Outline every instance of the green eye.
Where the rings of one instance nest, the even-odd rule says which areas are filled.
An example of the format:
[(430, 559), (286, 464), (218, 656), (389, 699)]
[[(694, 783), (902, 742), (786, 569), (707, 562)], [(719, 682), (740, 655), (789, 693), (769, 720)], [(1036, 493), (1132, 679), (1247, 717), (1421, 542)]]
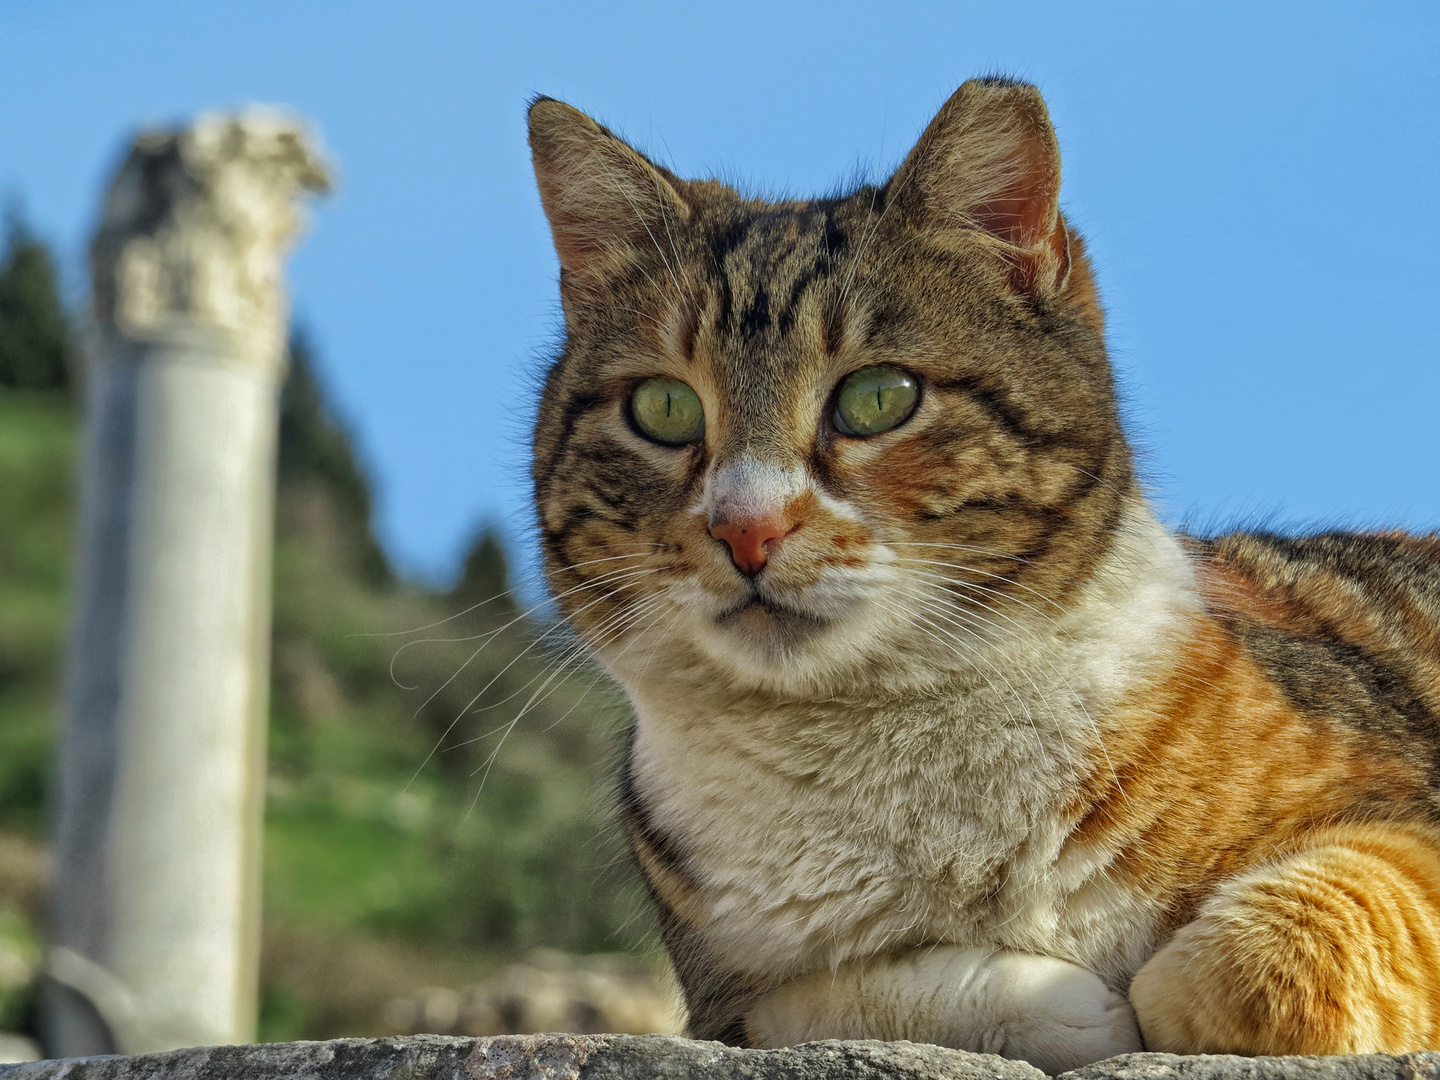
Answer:
[(665, 378), (651, 378), (639, 383), (633, 390), (630, 401), (630, 411), (635, 424), (646, 437), (662, 444), (676, 446), (694, 442), (704, 433), (704, 411), (699, 397), (691, 387), (677, 380)]
[(872, 436), (895, 428), (913, 413), (919, 401), (920, 392), (917, 380), (900, 369), (885, 365), (878, 365), (857, 370), (840, 383), (833, 420), (837, 428), (844, 434), (862, 437)]

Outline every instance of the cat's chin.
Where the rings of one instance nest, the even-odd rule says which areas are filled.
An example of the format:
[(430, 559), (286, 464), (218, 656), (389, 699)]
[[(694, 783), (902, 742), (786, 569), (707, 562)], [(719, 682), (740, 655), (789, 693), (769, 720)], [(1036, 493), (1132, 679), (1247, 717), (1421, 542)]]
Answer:
[(696, 618), (691, 627), (695, 642), (711, 659), (736, 674), (767, 682), (812, 666), (816, 659), (830, 652), (828, 646), (840, 627), (850, 621), (838, 613), (809, 611), (772, 598), (753, 594), (742, 598), (732, 599)]
[(605, 663), (624, 685), (637, 686), (659, 678), (671, 682), (684, 676), (700, 686), (765, 689), (785, 693), (835, 692), (852, 681), (871, 679), (878, 663), (898, 678), (905, 642), (914, 636), (902, 608), (884, 601), (886, 580), (872, 575), (837, 575), (832, 579), (804, 588), (788, 588), (762, 580), (741, 587), (729, 580), (708, 584), (693, 580), (671, 588), (666, 615), (651, 621), (653, 632), (618, 647)]
[(851, 666), (866, 651), (874, 628), (874, 614), (860, 597), (847, 597), (845, 603), (835, 596), (805, 607), (784, 600), (758, 594), (728, 602), (692, 624), (693, 639), (709, 658), (741, 682), (792, 690), (835, 677), (839, 670)]

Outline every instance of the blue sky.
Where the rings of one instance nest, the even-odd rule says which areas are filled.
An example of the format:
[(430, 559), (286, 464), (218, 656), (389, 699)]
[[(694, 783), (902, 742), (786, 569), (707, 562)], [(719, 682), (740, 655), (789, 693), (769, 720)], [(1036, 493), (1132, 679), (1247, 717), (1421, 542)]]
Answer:
[(377, 480), (381, 537), (404, 569), (443, 580), (479, 522), (494, 521), (523, 543), (527, 524), (526, 437), (534, 373), (559, 333), (553, 256), (530, 175), (522, 119), (527, 97), (542, 91), (588, 110), (685, 175), (717, 173), (764, 192), (818, 193), (860, 170), (883, 177), (959, 81), (995, 69), (1034, 80), (1047, 95), (1065, 156), (1064, 206), (1090, 242), (1111, 319), (1110, 340), (1152, 490), (1169, 521), (1440, 526), (1440, 327), (1434, 296), (1440, 272), (1440, 5), (1428, 3), (702, 3), (207, 2), (0, 0), (0, 190), (22, 194), (33, 222), (60, 250), (80, 295), (84, 247), (102, 185), (134, 127), (248, 101), (286, 104), (314, 121), (340, 168), (340, 190), (315, 209), (312, 232), (291, 263), (295, 310), (319, 344), (323, 370)]

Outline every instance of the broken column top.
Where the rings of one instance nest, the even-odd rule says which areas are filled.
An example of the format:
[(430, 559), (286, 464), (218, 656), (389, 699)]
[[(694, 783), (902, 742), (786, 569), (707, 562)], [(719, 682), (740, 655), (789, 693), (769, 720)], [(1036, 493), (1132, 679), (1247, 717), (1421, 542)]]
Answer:
[(283, 352), (288, 315), (279, 262), (302, 225), (300, 195), (329, 190), (332, 176), (314, 138), (296, 118), (272, 109), (253, 107), (235, 114), (205, 114), (185, 129), (146, 131), (137, 136), (110, 188), (91, 252), (95, 328), (110, 347), (127, 339), (148, 343), (176, 332), (217, 331), (235, 337), (246, 357), (277, 364)]

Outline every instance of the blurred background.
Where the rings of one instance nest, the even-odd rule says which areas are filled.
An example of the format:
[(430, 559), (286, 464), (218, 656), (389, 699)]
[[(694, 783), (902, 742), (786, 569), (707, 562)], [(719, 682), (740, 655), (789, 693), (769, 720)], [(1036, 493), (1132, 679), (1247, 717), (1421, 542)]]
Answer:
[[(281, 413), (266, 820), (261, 1038), (279, 1039), (421, 1031), (661, 1029), (674, 1022), (653, 927), (606, 810), (605, 779), (626, 711), (602, 680), (535, 639), (549, 634), (529, 531), (526, 436), (538, 374), (560, 335), (553, 253), (529, 172), (523, 122), (526, 99), (542, 91), (586, 109), (684, 176), (717, 174), (756, 193), (819, 194), (860, 175), (882, 180), (960, 80), (996, 69), (1035, 81), (1047, 95), (1065, 155), (1064, 207), (1089, 241), (1110, 315), (1110, 339), (1150, 486), (1167, 520), (1209, 530), (1230, 524), (1440, 526), (1435, 447), (1440, 355), (1433, 286), (1440, 184), (1440, 10), (1430, 3), (790, 4), (170, 3), (5, 0), (0, 15), (0, 549), (0, 1031), (33, 1033), (59, 682), (72, 580), (76, 457), (87, 306), (85, 252), (103, 189), (136, 128), (257, 100), (292, 109), (321, 132), (340, 176), (289, 267), (295, 319)], [(391, 636), (449, 617), (512, 587), (512, 596), (463, 615), (440, 635)], [(470, 644), (428, 639), (494, 634), (476, 659)]]

